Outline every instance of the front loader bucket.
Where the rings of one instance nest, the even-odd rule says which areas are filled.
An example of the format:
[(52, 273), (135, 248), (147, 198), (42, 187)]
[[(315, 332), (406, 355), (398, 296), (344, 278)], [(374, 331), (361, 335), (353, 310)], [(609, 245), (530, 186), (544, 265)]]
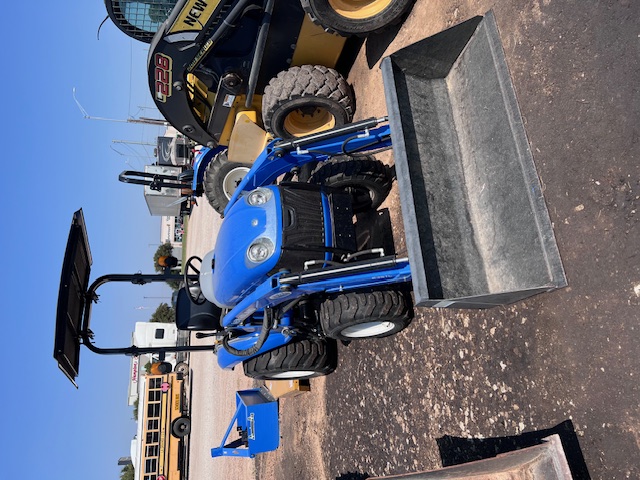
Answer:
[(566, 286), (566, 279), (530, 150), (493, 14), (489, 13), (483, 17), (476, 17), (401, 50), (382, 60), (382, 68), (406, 238), (416, 304), (424, 306), (470, 308), (485, 308), (514, 302), (535, 294)]

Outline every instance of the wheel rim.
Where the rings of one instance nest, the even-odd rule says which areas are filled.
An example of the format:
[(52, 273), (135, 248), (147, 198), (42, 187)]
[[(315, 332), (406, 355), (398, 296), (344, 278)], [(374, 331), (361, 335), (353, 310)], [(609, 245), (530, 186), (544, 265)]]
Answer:
[(361, 20), (373, 17), (386, 9), (391, 4), (393, 0), (328, 0), (331, 7), (337, 14), (350, 19)]
[(246, 167), (236, 167), (229, 172), (224, 178), (222, 183), (225, 196), (226, 196), (227, 200), (230, 200), (234, 192), (245, 176), (250, 169)]
[(299, 371), (287, 371), (274, 374), (269, 377), (275, 379), (283, 379), (302, 378), (311, 376), (317, 373), (314, 371)]
[(393, 322), (381, 321), (375, 322), (368, 322), (348, 327), (344, 329), (340, 332), (342, 336), (349, 338), (364, 338), (378, 336), (390, 332), (395, 328), (395, 324)]
[(320, 107), (310, 107), (293, 110), (285, 117), (283, 126), (290, 135), (297, 137), (319, 132), (330, 129), (335, 127), (336, 123), (335, 117), (327, 110)]
[(178, 364), (176, 367), (176, 371), (180, 373), (187, 373), (188, 371), (188, 366), (185, 364)]
[(363, 210), (370, 207), (373, 203), (374, 197), (373, 191), (368, 188), (359, 184), (354, 184), (352, 185), (348, 185), (344, 187), (345, 191), (350, 194), (354, 210)]

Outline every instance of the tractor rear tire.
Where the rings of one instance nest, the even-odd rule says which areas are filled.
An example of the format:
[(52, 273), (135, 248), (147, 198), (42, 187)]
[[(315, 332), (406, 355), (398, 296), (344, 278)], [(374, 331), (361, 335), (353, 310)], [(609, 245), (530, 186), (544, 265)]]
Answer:
[(413, 311), (411, 299), (409, 293), (398, 289), (387, 289), (383, 290), (373, 290), (336, 294), (324, 300), (320, 306), (319, 317), (325, 336), (339, 340), (348, 341), (369, 338), (380, 338), (392, 335), (404, 329), (410, 324), (413, 317)]
[(302, 7), (313, 22), (323, 27), (327, 32), (347, 36), (355, 35), (362, 36), (382, 31), (402, 21), (412, 6), (415, 0), (301, 0)]
[(280, 73), (266, 85), (262, 101), (263, 123), (266, 130), (276, 137), (286, 139), (302, 136), (340, 126), (349, 123), (352, 119), (355, 108), (353, 91), (343, 76), (335, 70), (322, 66), (305, 65), (293, 67)]
[(388, 195), (392, 186), (393, 179), (390, 168), (370, 155), (357, 157), (339, 156), (318, 165), (311, 174), (310, 183), (328, 186), (345, 190), (352, 195), (352, 206), (354, 213), (360, 213), (369, 210), (378, 208)]
[(236, 188), (242, 179), (250, 169), (251, 165), (233, 162), (228, 161), (226, 150), (215, 155), (204, 172), (203, 184), (204, 193), (210, 205), (220, 214), (222, 214)]
[(255, 379), (291, 379), (310, 378), (329, 374), (333, 372), (337, 365), (337, 346), (335, 341), (331, 339), (307, 338), (299, 340), (295, 340), (285, 345), (252, 358), (243, 363), (245, 375)]

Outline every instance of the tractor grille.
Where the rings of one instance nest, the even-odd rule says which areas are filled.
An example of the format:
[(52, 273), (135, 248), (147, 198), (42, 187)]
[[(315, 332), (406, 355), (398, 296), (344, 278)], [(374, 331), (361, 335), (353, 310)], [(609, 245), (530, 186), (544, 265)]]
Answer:
[(320, 191), (305, 190), (285, 187), (281, 189), (283, 224), (282, 254), (277, 266), (277, 270), (284, 269), (291, 271), (301, 271), (305, 261), (314, 258), (322, 258), (326, 250), (325, 245), (325, 231), (321, 195)]
[(273, 272), (283, 269), (291, 271), (302, 271), (305, 261), (323, 259), (327, 251), (334, 253), (352, 252), (355, 248), (355, 236), (352, 221), (352, 215), (349, 197), (340, 193), (332, 193), (329, 197), (332, 208), (332, 218), (334, 233), (334, 237), (329, 243), (331, 247), (326, 246), (325, 238), (327, 233), (325, 227), (322, 205), (322, 195), (318, 187), (306, 185), (297, 187), (281, 187), (283, 222), (283, 236), (281, 257)]

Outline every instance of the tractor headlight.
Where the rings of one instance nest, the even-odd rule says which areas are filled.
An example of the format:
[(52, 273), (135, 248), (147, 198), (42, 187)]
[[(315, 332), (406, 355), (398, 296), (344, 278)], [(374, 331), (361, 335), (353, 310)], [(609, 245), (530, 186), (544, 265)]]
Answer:
[(272, 191), (268, 189), (264, 188), (259, 188), (254, 190), (247, 195), (247, 203), (252, 206), (258, 206), (267, 203), (272, 196)]
[(263, 237), (258, 239), (252, 243), (249, 247), (247, 251), (247, 257), (251, 262), (256, 263), (262, 263), (273, 255), (275, 248), (273, 242), (267, 238)]

